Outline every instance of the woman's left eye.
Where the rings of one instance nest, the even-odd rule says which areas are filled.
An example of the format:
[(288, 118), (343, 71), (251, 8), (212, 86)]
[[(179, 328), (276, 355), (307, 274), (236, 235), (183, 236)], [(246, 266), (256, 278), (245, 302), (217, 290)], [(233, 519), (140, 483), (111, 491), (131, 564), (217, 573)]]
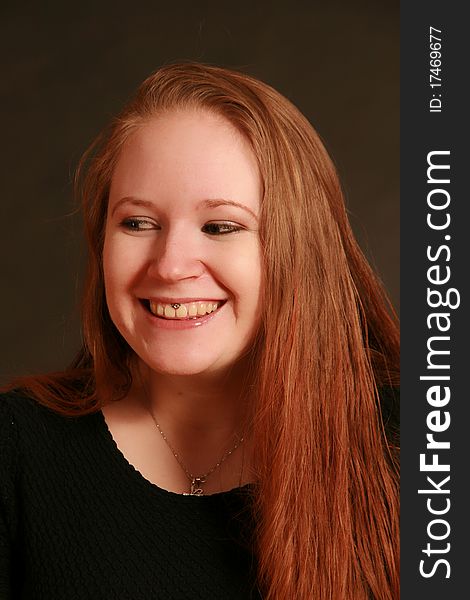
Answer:
[(211, 235), (222, 235), (241, 231), (243, 228), (240, 226), (230, 222), (213, 222), (203, 225), (202, 231)]

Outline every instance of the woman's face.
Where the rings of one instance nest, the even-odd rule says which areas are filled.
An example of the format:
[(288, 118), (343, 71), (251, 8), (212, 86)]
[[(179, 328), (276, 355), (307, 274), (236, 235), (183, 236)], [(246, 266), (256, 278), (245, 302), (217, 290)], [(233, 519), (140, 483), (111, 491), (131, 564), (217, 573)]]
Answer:
[(250, 346), (259, 323), (261, 276), (261, 256), (258, 232), (258, 222), (262, 185), (256, 159), (247, 141), (228, 121), (207, 111), (186, 110), (166, 113), (142, 125), (126, 141), (112, 178), (106, 226), (103, 262), (107, 304), (114, 324), (139, 357), (152, 369), (160, 373), (183, 374), (218, 373), (232, 365)]

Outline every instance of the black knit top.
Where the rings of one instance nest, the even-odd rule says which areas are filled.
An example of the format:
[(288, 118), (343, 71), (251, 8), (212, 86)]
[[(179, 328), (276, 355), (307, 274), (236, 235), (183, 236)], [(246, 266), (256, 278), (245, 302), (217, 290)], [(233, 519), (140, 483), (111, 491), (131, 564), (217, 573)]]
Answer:
[(149, 482), (127, 461), (114, 442), (101, 412), (76, 418), (61, 416), (16, 393), (0, 396), (0, 599), (69, 600), (135, 600), (164, 599), (168, 600), (217, 599), (223, 600), (256, 598), (253, 557), (250, 551), (252, 524), (249, 508), (251, 486), (208, 496), (186, 496), (166, 491)]

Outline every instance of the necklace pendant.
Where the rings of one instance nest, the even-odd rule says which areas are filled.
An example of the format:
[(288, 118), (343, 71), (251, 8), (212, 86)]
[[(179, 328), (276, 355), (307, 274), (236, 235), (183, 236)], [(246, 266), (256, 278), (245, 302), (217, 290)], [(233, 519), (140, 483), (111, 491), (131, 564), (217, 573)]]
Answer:
[(189, 494), (190, 495), (195, 495), (200, 496), (204, 495), (203, 489), (202, 488), (202, 484), (205, 483), (205, 479), (204, 479), (200, 477), (194, 477), (191, 482), (191, 488)]

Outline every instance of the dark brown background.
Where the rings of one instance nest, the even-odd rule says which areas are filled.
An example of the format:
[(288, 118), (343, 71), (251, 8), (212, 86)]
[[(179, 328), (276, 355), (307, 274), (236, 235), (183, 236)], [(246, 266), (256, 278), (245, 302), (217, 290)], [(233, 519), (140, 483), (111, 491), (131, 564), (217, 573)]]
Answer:
[(107, 121), (119, 109), (141, 80), (163, 63), (180, 59), (193, 59), (240, 69), (268, 82), (292, 100), (316, 127), (335, 161), (344, 186), (351, 220), (359, 241), (382, 278), (397, 308), (399, 297), (399, 20), (398, 1), (268, 2), (142, 2), (104, 1), (98, 2), (24, 2), (1, 8), (1, 59), (2, 134), (1, 173), (2, 198), (0, 326), (1, 330), (0, 378), (22, 373), (61, 368), (70, 360), (79, 343), (80, 334), (77, 310), (79, 284), (84, 255), (79, 218), (72, 213), (71, 176), (82, 152)]

